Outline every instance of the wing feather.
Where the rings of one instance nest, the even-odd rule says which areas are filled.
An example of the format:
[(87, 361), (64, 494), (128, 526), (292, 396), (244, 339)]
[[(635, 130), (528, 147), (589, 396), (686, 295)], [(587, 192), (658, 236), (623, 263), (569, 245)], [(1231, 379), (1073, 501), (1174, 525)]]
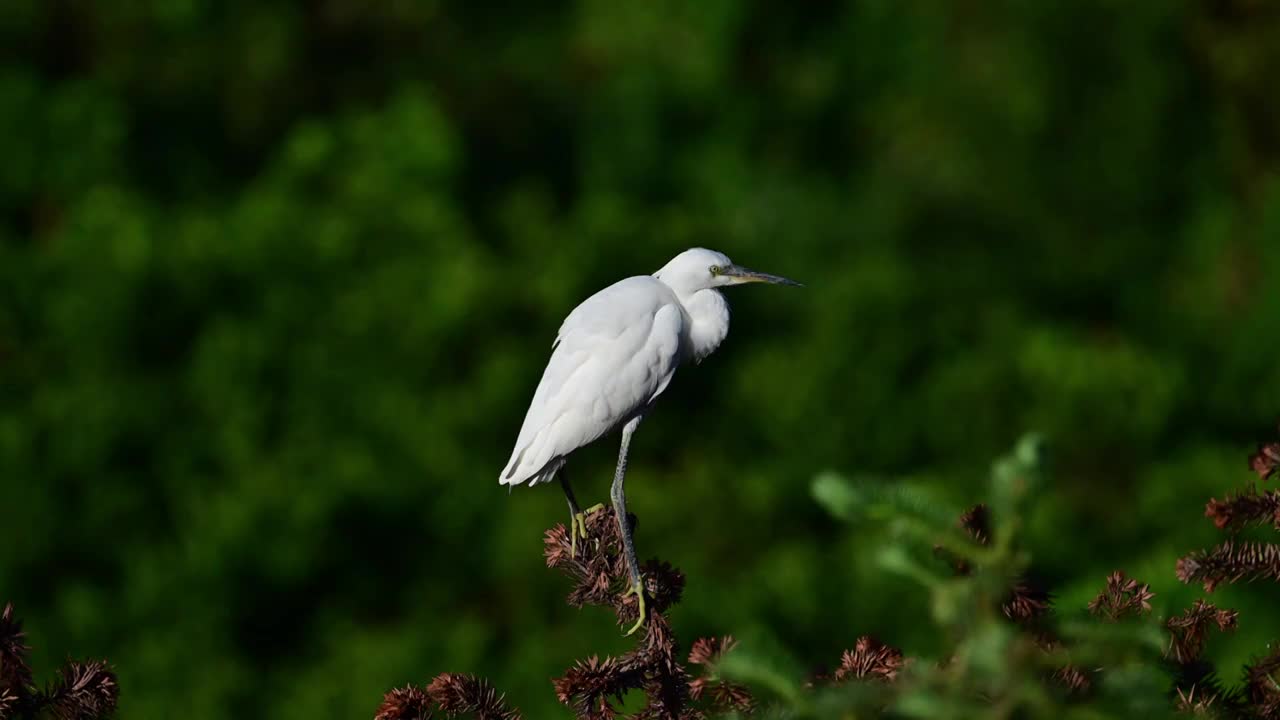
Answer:
[(566, 455), (604, 435), (645, 408), (665, 389), (680, 362), (685, 312), (668, 287), (648, 275), (622, 280), (587, 299), (569, 314), (560, 329), (550, 359), (530, 405), (510, 459), (498, 482), (510, 484), (552, 479), (543, 469), (557, 465)]

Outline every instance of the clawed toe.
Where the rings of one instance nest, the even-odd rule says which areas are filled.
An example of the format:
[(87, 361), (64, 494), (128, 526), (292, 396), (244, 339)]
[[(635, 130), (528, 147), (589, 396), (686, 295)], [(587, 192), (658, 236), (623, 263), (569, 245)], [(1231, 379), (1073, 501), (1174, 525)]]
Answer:
[(638, 602), (638, 617), (636, 623), (624, 635), (629, 636), (633, 634), (645, 624), (647, 617), (644, 587), (642, 578), (631, 586), (622, 596), (625, 597), (636, 594)]

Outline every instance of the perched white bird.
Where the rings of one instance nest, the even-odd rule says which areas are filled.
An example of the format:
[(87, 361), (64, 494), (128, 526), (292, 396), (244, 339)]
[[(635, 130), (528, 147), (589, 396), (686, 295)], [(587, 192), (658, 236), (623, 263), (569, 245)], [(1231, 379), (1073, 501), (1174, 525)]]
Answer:
[(800, 285), (788, 279), (737, 267), (722, 253), (696, 247), (679, 254), (654, 274), (626, 278), (590, 296), (566, 317), (553, 344), (552, 354), (529, 408), (510, 459), (498, 480), (507, 485), (546, 483), (558, 475), (571, 511), (570, 533), (575, 546), (579, 534), (586, 538), (584, 516), (561, 469), (572, 452), (621, 426), (621, 444), (611, 496), (624, 547), (633, 592), (638, 596), (640, 616), (630, 635), (645, 622), (644, 592), (627, 515), (623, 486), (630, 438), (641, 420), (667, 386), (680, 364), (689, 361), (699, 362), (718, 347), (729, 333), (729, 305), (718, 288), (754, 282)]

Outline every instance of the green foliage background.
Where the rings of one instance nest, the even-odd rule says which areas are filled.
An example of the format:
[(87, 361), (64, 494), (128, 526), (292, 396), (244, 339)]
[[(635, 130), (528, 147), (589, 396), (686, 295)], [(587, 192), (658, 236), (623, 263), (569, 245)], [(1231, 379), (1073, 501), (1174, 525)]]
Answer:
[[(566, 514), (555, 488), (500, 490), (496, 482), (562, 317), (585, 295), (623, 276), (652, 272), (685, 246), (714, 246), (744, 264), (805, 281), (805, 291), (759, 287), (733, 290), (734, 332), (717, 356), (682, 372), (636, 438), (629, 486), (642, 556), (661, 556), (689, 573), (687, 597), (673, 617), (682, 636), (767, 631), (801, 659), (831, 665), (859, 633), (921, 653), (938, 648), (919, 589), (875, 565), (871, 530), (847, 529), (812, 502), (809, 480), (822, 469), (930, 483), (961, 504), (981, 500), (989, 461), (1029, 427), (1050, 438), (1056, 471), (1026, 520), (1033, 565), (1066, 606), (1081, 607), (1116, 567), (1153, 584), (1158, 614), (1182, 607), (1200, 592), (1173, 580), (1175, 557), (1216, 540), (1202, 502), (1246, 481), (1243, 456), (1280, 410), (1280, 22), (1271, 4), (1238, 0), (1030, 2), (693, 3), (235, 2), (80, 3), (15, 0), (0, 12), (0, 595), (20, 606), (44, 671), (68, 654), (109, 656), (121, 673), (122, 718), (369, 717), (386, 688), (447, 670), (484, 673), (532, 718), (563, 717), (548, 683), (577, 657), (625, 648), (608, 614), (566, 608), (562, 580), (542, 567), (540, 532)], [(1221, 603), (1241, 609), (1241, 631), (1210, 649), (1233, 668), (1280, 635), (1274, 587), (1219, 590)], [(602, 442), (571, 465), (583, 501), (604, 501), (615, 447)]]

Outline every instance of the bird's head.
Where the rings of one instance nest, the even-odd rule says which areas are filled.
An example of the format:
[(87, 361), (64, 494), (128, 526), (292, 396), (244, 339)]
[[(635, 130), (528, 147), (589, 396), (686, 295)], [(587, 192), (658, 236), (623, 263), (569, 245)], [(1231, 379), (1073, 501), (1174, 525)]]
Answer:
[(702, 248), (694, 248), (685, 251), (676, 256), (653, 276), (666, 284), (680, 295), (686, 295), (705, 289), (760, 282), (801, 287), (800, 283), (778, 276), (751, 270), (735, 265), (724, 253)]

